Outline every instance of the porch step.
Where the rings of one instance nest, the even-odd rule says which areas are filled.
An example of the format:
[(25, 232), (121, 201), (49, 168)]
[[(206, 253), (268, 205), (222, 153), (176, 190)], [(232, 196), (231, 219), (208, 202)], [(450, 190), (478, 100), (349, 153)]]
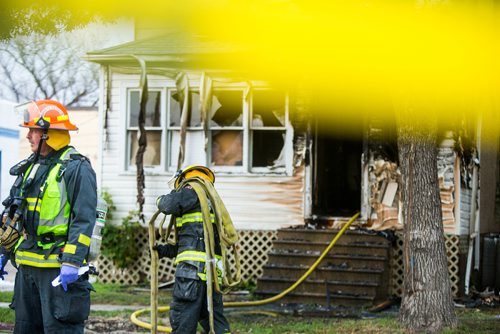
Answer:
[[(306, 280), (295, 289), (279, 301), (283, 303), (299, 303), (327, 305), (360, 306), (369, 306), (387, 297), (388, 283), (388, 266), (391, 242), (384, 237), (373, 233), (350, 231), (346, 231), (317, 267)], [(276, 295), (289, 287), (301, 277), (317, 259), (338, 232), (334, 230), (314, 230), (290, 228), (279, 230), (267, 263), (263, 268), (263, 275), (258, 279), (256, 294), (265, 297)]]
[[(381, 275), (385, 272), (381, 269), (363, 268), (351, 268), (340, 266), (320, 265), (310, 274), (309, 278), (314, 279), (320, 279), (327, 280), (332, 278), (343, 281), (351, 281), (378, 282), (379, 275)], [(275, 264), (268, 264), (263, 267), (264, 273), (258, 281), (259, 282), (266, 277), (277, 277), (275, 278), (287, 277), (296, 278), (295, 281), (301, 277), (309, 268), (309, 266), (299, 266)]]
[[(328, 306), (333, 305), (339, 305), (353, 307), (353, 306), (360, 307), (367, 307), (373, 305), (373, 299), (370, 297), (359, 295), (355, 295), (332, 293), (328, 294), (307, 292), (303, 293), (291, 292), (281, 299), (280, 302), (285, 303), (310, 304), (316, 304)], [(268, 298), (276, 295), (275, 290), (265, 291), (263, 290), (258, 293), (264, 298)]]

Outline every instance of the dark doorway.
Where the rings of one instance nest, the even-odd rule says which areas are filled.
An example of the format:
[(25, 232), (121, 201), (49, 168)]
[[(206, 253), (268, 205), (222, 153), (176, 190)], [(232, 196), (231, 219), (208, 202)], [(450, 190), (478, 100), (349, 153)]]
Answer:
[(312, 200), (312, 214), (318, 218), (325, 217), (346, 217), (351, 216), (360, 210), (361, 206), (361, 181), (362, 177), (361, 158), (363, 146), (362, 141), (361, 130), (359, 135), (351, 133), (344, 135), (332, 129), (328, 131), (316, 131), (314, 138), (313, 146), (314, 158)]

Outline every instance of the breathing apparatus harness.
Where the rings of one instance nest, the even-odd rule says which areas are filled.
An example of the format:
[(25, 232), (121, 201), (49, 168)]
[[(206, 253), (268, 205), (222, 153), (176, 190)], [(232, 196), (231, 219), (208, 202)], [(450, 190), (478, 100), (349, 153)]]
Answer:
[[(240, 258), (236, 246), (238, 239), (238, 235), (231, 218), (224, 204), (215, 189), (212, 183), (200, 177), (192, 177), (182, 181), (177, 188), (178, 190), (188, 185), (197, 193), (201, 208), (205, 238), (205, 249), (210, 269), (206, 268), (208, 278), (209, 270), (213, 277), (217, 277), (217, 269), (215, 265), (216, 260), (215, 251), (215, 242), (214, 233), (210, 210), (212, 210), (215, 218), (215, 226), (219, 233), (222, 260), (225, 273), (222, 278), (222, 285), (226, 288), (222, 288), (218, 280), (214, 280), (214, 287), (218, 293), (226, 293), (232, 288), (239, 284), (241, 280)], [(160, 225), (160, 234), (162, 238), (166, 240), (175, 224), (175, 216), (172, 216), (165, 235), (162, 228), (164, 221)], [(228, 270), (230, 267), (229, 255), (231, 252), (234, 254), (236, 266), (234, 275)], [(174, 238), (174, 244), (177, 244), (177, 230), (175, 227)]]
[[(218, 293), (226, 293), (241, 282), (241, 270), (240, 259), (236, 244), (238, 240), (238, 235), (231, 218), (223, 202), (219, 196), (211, 182), (201, 177), (191, 177), (184, 180), (178, 184), (176, 190), (178, 190), (188, 185), (195, 191), (200, 202), (203, 222), (204, 236), (206, 259), (205, 264), (207, 291), (207, 301), (209, 313), (210, 333), (213, 333), (214, 324), (213, 313), (213, 288)], [(217, 272), (215, 245), (214, 228), (217, 228), (219, 236), (223, 270), (222, 281), (223, 289), (219, 282)], [(176, 217), (172, 215), (167, 229), (164, 235), (163, 225), (165, 221), (165, 216), (160, 224), (159, 230), (161, 238), (166, 240), (174, 227), (174, 244), (177, 244), (177, 231), (175, 221)], [(231, 265), (229, 258), (229, 253), (233, 254), (235, 263), (234, 274), (230, 271)], [(215, 219), (215, 224), (212, 223), (211, 214), (211, 209)]]
[[(50, 127), (50, 123), (41, 116), (36, 123), (43, 131), (37, 150), (35, 154), (17, 164), (10, 169), (10, 174), (17, 177), (14, 186), (15, 192), (14, 197), (9, 197), (1, 203), (5, 208), (2, 214), (2, 225), (0, 229), (0, 246), (4, 248), (9, 253), (19, 240), (22, 221), (22, 216), (26, 204), (25, 191), (32, 183), (38, 169), (40, 165), (37, 163), (39, 159), (43, 142), (47, 140), (48, 136), (48, 130)], [(24, 175), (31, 165), (32, 167), (26, 179), (24, 179)]]

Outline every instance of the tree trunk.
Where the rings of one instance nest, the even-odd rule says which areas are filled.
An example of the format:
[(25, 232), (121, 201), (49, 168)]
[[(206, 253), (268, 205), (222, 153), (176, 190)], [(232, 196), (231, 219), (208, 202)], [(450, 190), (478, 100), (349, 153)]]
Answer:
[(445, 327), (455, 327), (457, 323), (449, 278), (442, 220), (442, 215), (437, 172), (437, 148), (436, 143), (437, 121), (428, 119), (422, 120), (410, 117), (411, 112), (407, 112), (399, 121), (398, 145), (401, 174), (404, 232), (404, 286), (403, 297), (400, 310), (400, 322), (408, 329), (416, 331), (435, 332)]

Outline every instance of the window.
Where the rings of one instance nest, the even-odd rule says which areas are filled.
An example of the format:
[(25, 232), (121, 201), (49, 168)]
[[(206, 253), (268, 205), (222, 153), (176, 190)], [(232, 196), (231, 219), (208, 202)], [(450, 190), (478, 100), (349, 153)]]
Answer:
[(243, 90), (215, 90), (212, 95), (212, 107), (210, 113), (210, 122), (209, 122), (211, 150), (210, 155), (211, 166), (243, 166), (243, 138), (244, 134), (243, 121)]
[[(200, 92), (196, 89), (191, 89), (188, 98), (189, 117), (187, 121), (184, 165), (195, 164), (207, 165), (217, 171), (236, 173), (264, 173), (273, 172), (282, 174), (291, 169), (291, 162), (293, 153), (291, 128), (288, 124), (288, 101), (285, 92), (266, 89), (253, 89), (249, 91), (247, 87), (217, 87), (212, 90), (211, 100), (207, 114), (207, 129), (206, 135), (200, 111)], [(160, 170), (172, 172), (177, 168), (179, 155), (182, 107), (179, 95), (175, 87), (158, 88), (149, 90), (146, 114), (146, 131), (148, 144), (144, 158), (144, 167), (155, 167)], [(128, 142), (127, 159), (129, 167), (134, 167), (137, 148), (139, 101), (140, 92), (136, 89), (129, 89), (128, 94), (127, 138)]]
[[(189, 115), (185, 145), (186, 149), (184, 161), (190, 164), (196, 164), (207, 165), (204, 150), (203, 126), (201, 120), (201, 116), (199, 108), (199, 91), (190, 91), (188, 99)], [(168, 134), (168, 150), (167, 154), (168, 164), (168, 169), (172, 171), (176, 169), (178, 160), (180, 143), (180, 135), (182, 107), (179, 96), (176, 89), (168, 89), (168, 124), (167, 128)]]
[(286, 119), (287, 120), (286, 96), (283, 92), (279, 92), (270, 90), (254, 90), (252, 97), (251, 120), (250, 124), (251, 134), (251, 166), (254, 171), (264, 167), (279, 168), (285, 168)]
[[(190, 91), (188, 105), (190, 109), (186, 138), (186, 145), (185, 160), (186, 164), (201, 164), (222, 169), (229, 167), (238, 167), (234, 170), (243, 171), (243, 89), (237, 90), (215, 90), (212, 94), (211, 108), (207, 115), (209, 119), (207, 141), (205, 139), (199, 104), (200, 99), (198, 91)], [(169, 146), (170, 150), (169, 161), (169, 169), (176, 169), (179, 152), (181, 120), (181, 107), (176, 89), (171, 89), (169, 93), (169, 123), (168, 127), (169, 133)], [(207, 145), (207, 151), (205, 154), (205, 145)]]
[[(150, 90), (148, 93), (148, 100), (146, 105), (145, 126), (147, 141), (147, 147), (143, 159), (143, 163), (144, 167), (151, 167), (160, 165), (161, 161), (161, 138), (162, 134), (161, 117), (161, 92)], [(140, 92), (137, 90), (130, 90), (128, 95), (129, 99), (129, 109), (127, 123), (127, 137), (128, 145), (127, 160), (130, 165), (135, 165), (135, 160), (138, 147), (138, 138), (139, 132), (138, 119), (140, 107)]]

